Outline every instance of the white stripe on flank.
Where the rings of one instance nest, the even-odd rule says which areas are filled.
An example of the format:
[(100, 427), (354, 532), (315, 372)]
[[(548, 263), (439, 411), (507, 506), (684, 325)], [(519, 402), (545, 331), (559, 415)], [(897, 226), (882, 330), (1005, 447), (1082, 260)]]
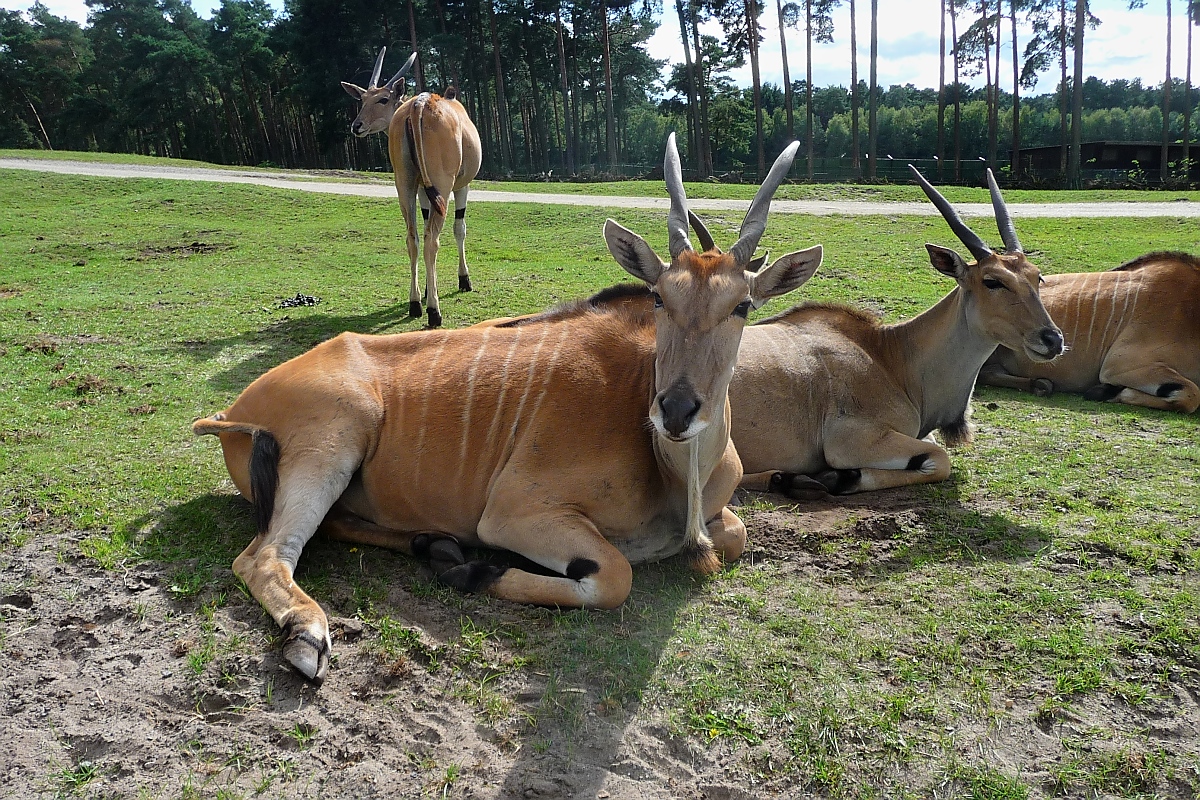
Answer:
[(562, 326), (563, 330), (550, 358), (545, 377), (542, 383), (540, 392), (531, 412), (529, 418), (531, 422), (535, 419), (537, 414), (544, 399), (548, 392), (549, 385), (558, 361), (560, 351), (568, 336), (570, 326), (564, 323)]
[(1079, 347), (1079, 322), (1084, 316), (1082, 309), (1084, 305), (1084, 297), (1087, 287), (1087, 278), (1091, 276), (1084, 275), (1080, 280), (1081, 286), (1075, 289), (1075, 320), (1070, 329), (1070, 342), (1068, 343), (1072, 349)]
[[(1141, 289), (1144, 285), (1144, 275), (1140, 272), (1130, 276), (1132, 281), (1136, 277), (1136, 286), (1130, 287), (1134, 289), (1133, 294), (1133, 302), (1131, 307), (1129, 307), (1129, 293), (1127, 290), (1126, 301), (1126, 305), (1128, 308), (1128, 313), (1131, 318), (1135, 314), (1139, 295)], [(1122, 319), (1125, 318), (1126, 313), (1123, 309)]]
[(487, 328), (483, 331), (481, 343), (468, 371), (467, 382), (467, 393), (462, 424), (462, 436), (460, 446), (460, 450), (458, 474), (460, 481), (464, 473), (468, 445), (471, 429), (471, 416), (477, 371), (481, 360), (488, 347), (488, 341), (493, 328)]
[(1088, 335), (1085, 349), (1090, 351), (1090, 347), (1092, 339), (1092, 334), (1096, 318), (1100, 293), (1099, 291), (1101, 278), (1099, 273), (1094, 274), (1096, 285), (1093, 291), (1093, 307), (1089, 321)]
[(444, 332), (438, 346), (431, 363), (425, 374), (425, 381), (423, 395), (423, 402), (418, 430), (418, 437), (415, 450), (416, 456), (414, 463), (413, 479), (418, 480), (421, 473), (420, 464), (423, 453), (423, 447), (426, 431), (426, 426), (431, 395), (431, 382), (436, 372), (436, 368), (444, 350), (448, 335)]
[(543, 326), (542, 335), (537, 344), (532, 355), (527, 375), (527, 379), (510, 431), (508, 441), (510, 442), (514, 439), (526, 403), (531, 390), (536, 370), (539, 364), (538, 357), (550, 330), (550, 326)]
[(519, 344), (524, 328), (518, 326), (515, 330), (515, 335), (506, 356), (500, 379), (501, 390), (496, 402), (496, 408), (484, 443), (485, 447), (494, 441), (495, 432), (504, 408), (504, 402), (509, 385), (508, 378), (509, 369), (515, 352)]
[[(1101, 335), (1100, 345), (1101, 349), (1105, 348), (1105, 344), (1108, 333), (1112, 326), (1115, 314), (1116, 300), (1116, 296), (1122, 284), (1122, 273), (1114, 273), (1115, 283), (1110, 300), (1110, 314)], [(1128, 287), (1125, 294), (1128, 299)]]

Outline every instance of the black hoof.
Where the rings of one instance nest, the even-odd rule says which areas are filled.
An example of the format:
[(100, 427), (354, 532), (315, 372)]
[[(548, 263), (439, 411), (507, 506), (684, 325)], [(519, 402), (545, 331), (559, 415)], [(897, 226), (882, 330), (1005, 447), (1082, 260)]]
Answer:
[(829, 493), (837, 495), (844, 494), (857, 487), (861, 479), (861, 469), (840, 469), (838, 470), (827, 470), (814, 476), (816, 480), (827, 488)]
[(768, 487), (771, 492), (782, 494), (792, 499), (804, 501), (818, 501), (827, 497), (829, 493), (828, 487), (819, 481), (806, 475), (780, 472), (772, 475)]
[(1047, 379), (1041, 378), (1033, 381), (1032, 387), (1032, 391), (1035, 396), (1042, 397), (1048, 397), (1052, 395), (1054, 391), (1054, 386), (1053, 382)]
[(282, 649), (284, 657), (299, 673), (318, 687), (323, 683), (329, 665), (330, 651), (327, 639), (323, 641), (309, 632), (290, 623), (283, 626), (284, 640)]
[(431, 328), (439, 328), (442, 324), (442, 316), (439, 310), (434, 308), (428, 308), (428, 326)]
[(422, 316), (422, 305), (420, 301), (410, 301), (409, 306), (409, 318), (417, 318)]
[(472, 291), (472, 284), (469, 275), (460, 275), (458, 279), (459, 281), (459, 292), (468, 292)]
[(465, 563), (466, 559), (456, 539), (442, 534), (419, 534), (413, 538), (411, 546), (413, 555), (418, 558), (428, 560), (432, 569), (438, 575), (454, 567)]
[(1113, 399), (1122, 391), (1123, 387), (1115, 385), (1103, 383), (1090, 388), (1083, 393), (1083, 397), (1088, 400), (1097, 401), (1108, 401)]
[(438, 579), (444, 584), (462, 592), (473, 593), (483, 591), (501, 577), (508, 568), (497, 566), (478, 561), (474, 561), (456, 566), (437, 575)]

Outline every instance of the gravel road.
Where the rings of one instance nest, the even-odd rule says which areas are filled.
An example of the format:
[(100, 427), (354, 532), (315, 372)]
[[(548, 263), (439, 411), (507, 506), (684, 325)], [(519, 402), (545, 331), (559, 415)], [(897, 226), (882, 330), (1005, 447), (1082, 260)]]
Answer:
[[(325, 179), (315, 181), (309, 172), (276, 173), (191, 167), (174, 167), (12, 158), (0, 158), (0, 169), (17, 169), (116, 178), (143, 178), (252, 184), (296, 191), (389, 198), (396, 196), (393, 184), (386, 182), (354, 182)], [(1164, 202), (1010, 203), (1008, 207), (1015, 218), (1173, 217), (1180, 218), (1200, 217), (1200, 203), (1177, 200)], [(822, 200), (777, 200), (772, 203), (772, 213), (863, 216), (868, 215), (936, 216), (939, 212), (929, 203)], [(668, 198), (490, 191), (473, 189), (470, 193), (470, 202), (530, 202), (547, 204), (668, 210)], [(691, 199), (688, 204), (694, 211), (743, 211), (750, 205), (746, 200)], [(955, 204), (961, 215), (969, 217), (993, 217), (991, 206), (985, 203)]]

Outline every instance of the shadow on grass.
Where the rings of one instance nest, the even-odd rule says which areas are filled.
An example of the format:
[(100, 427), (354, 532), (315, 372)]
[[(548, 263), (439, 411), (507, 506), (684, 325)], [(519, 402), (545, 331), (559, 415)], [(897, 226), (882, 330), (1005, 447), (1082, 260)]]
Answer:
[(973, 563), (986, 560), (1014, 563), (1026, 562), (1052, 542), (1053, 532), (1040, 526), (1024, 524), (1001, 512), (973, 507), (963, 503), (962, 479), (954, 474), (944, 483), (830, 497), (824, 500), (798, 503), (781, 495), (748, 493), (747, 524), (751, 535), (747, 556), (752, 560), (787, 560), (794, 556), (819, 556), (821, 568), (833, 572), (849, 572), (860, 578), (882, 578), (933, 563)]
[[(407, 659), (415, 675), (402, 679), (412, 692), (450, 681), (450, 693), (476, 722), (462, 723), (458, 711), (447, 711), (444, 723), (452, 736), (456, 725), (488, 726), (489, 711), (484, 689), (509, 705), (507, 728), (519, 746), (504, 775), (499, 797), (523, 797), (531, 787), (545, 796), (548, 783), (581, 797), (597, 797), (614, 773), (636, 775), (643, 768), (634, 754), (622, 752), (626, 728), (633, 722), (683, 611), (703, 592), (704, 581), (677, 560), (635, 567), (632, 594), (621, 608), (611, 611), (564, 610), (524, 606), (475, 595), (462, 595), (437, 583), (427, 565), (401, 553), (329, 540), (319, 534), (306, 546), (295, 574), (296, 582), (324, 607), (335, 627), (339, 617), (360, 617), (368, 623), (362, 648), (335, 639), (334, 652), (341, 659), (317, 693), (330, 713), (322, 724), (334, 725), (340, 711), (362, 707), (363, 697), (395, 693), (397, 679), (377, 654), (383, 633), (379, 620), (416, 628), (436, 646), (441, 666), (423, 675), (420, 657)], [(157, 582), (169, 589), (182, 613), (198, 613), (202, 604), (223, 593), (222, 612), (275, 637), (278, 629), (252, 598), (241, 596), (230, 564), (255, 534), (250, 505), (237, 495), (207, 494), (140, 517), (120, 532), (136, 542)], [(254, 668), (261, 684), (274, 683), (270, 712), (286, 713), (314, 701), (313, 687), (287, 668), (274, 642)], [(488, 561), (543, 571), (515, 554), (477, 549), (472, 555)], [(480, 634), (501, 656), (472, 650), (470, 634)], [(668, 748), (673, 738), (665, 731), (654, 731)], [(219, 691), (206, 701), (215, 708), (221, 703)]]
[(1117, 415), (1132, 418), (1161, 420), (1165, 419), (1185, 421), (1190, 419), (1195, 425), (1200, 425), (1200, 411), (1196, 414), (1185, 414), (1181, 412), (1162, 410), (1114, 402), (1105, 402), (1085, 399), (1081, 394), (1062, 392), (1056, 392), (1048, 397), (1041, 397), (1015, 389), (977, 385), (975, 397), (977, 403), (1000, 400), (1016, 401), (1038, 407), (1077, 413), (1087, 413), (1107, 415)]
[(186, 341), (174, 343), (173, 347), (195, 361), (202, 362), (216, 360), (227, 348), (253, 349), (252, 355), (211, 376), (209, 383), (215, 390), (238, 392), (255, 379), (270, 369), (345, 331), (369, 334), (394, 333), (397, 325), (407, 322), (420, 326), (420, 319), (409, 317), (407, 302), (358, 315), (307, 314), (293, 318), (284, 318), (263, 328), (207, 341)]

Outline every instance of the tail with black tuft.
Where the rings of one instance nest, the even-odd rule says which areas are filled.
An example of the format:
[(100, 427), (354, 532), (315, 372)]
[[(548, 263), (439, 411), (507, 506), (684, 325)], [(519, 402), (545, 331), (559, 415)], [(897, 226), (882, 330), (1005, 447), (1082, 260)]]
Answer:
[(275, 498), (279, 481), (278, 469), (280, 454), (278, 442), (271, 432), (265, 429), (259, 429), (252, 434), (252, 449), (249, 466), (252, 502), (258, 534), (263, 534), (267, 532), (273, 512)]
[(430, 201), (432, 207), (440, 216), (445, 217), (447, 213), (447, 205), (444, 198), (435, 185), (433, 185), (423, 187)]

